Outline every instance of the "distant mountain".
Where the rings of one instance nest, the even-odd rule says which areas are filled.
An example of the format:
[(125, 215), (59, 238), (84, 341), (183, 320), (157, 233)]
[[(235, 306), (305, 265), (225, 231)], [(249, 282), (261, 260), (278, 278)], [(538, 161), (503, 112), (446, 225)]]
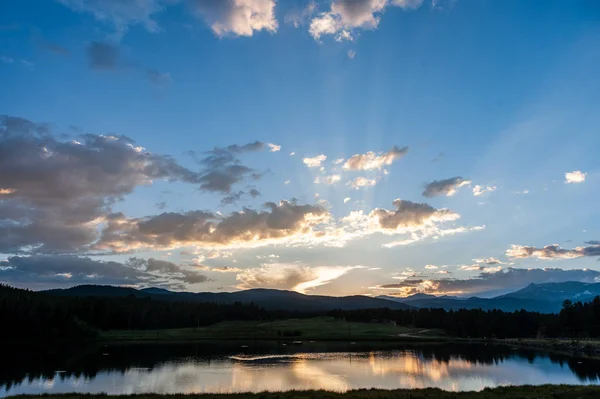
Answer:
[(336, 297), (312, 295), (306, 295), (291, 291), (264, 289), (254, 289), (229, 293), (205, 293), (175, 292), (158, 288), (138, 289), (108, 286), (82, 285), (67, 289), (57, 289), (42, 291), (48, 294), (66, 296), (124, 296), (147, 297), (155, 299), (173, 301), (213, 302), (228, 304), (239, 302), (247, 303), (252, 302), (258, 306), (268, 310), (285, 310), (305, 312), (319, 312), (336, 309), (348, 310), (381, 308), (400, 309), (409, 309), (413, 306), (402, 303), (364, 296), (356, 296)]
[(377, 298), (401, 302), (419, 308), (443, 308), (448, 310), (467, 309), (479, 309), (487, 310), (498, 309), (511, 312), (523, 309), (543, 313), (555, 313), (559, 312), (565, 299), (569, 299), (573, 301), (590, 301), (596, 296), (600, 295), (600, 283), (567, 282), (557, 283), (531, 284), (524, 288), (515, 292), (491, 298), (481, 298), (477, 297), (461, 298), (445, 296), (437, 296), (421, 293), (402, 298), (387, 296), (381, 296)]
[(600, 283), (591, 283), (575, 282), (570, 282), (553, 283), (537, 284), (531, 284), (521, 290), (501, 296), (504, 298), (533, 299), (551, 301), (563, 301), (567, 299), (574, 301), (590, 301), (596, 296), (600, 295)]

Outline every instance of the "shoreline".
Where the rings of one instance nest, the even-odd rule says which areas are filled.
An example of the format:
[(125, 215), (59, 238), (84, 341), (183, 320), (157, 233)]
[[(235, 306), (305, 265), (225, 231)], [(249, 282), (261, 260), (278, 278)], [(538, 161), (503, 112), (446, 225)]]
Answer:
[(306, 399), (456, 399), (498, 399), (502, 398), (515, 399), (535, 398), (540, 399), (590, 399), (600, 397), (600, 385), (524, 385), (522, 386), (505, 386), (493, 388), (486, 388), (480, 391), (466, 391), (456, 392), (446, 391), (436, 388), (400, 389), (393, 390), (371, 389), (350, 390), (342, 393), (338, 392), (321, 390), (291, 391), (244, 393), (213, 393), (191, 394), (142, 394), (120, 395), (92, 394), (69, 393), (61, 394), (16, 395), (6, 397), (20, 399), (35, 398), (54, 399), (105, 399), (122, 398), (145, 399), (181, 398), (190, 399), (295, 399), (299, 398)]

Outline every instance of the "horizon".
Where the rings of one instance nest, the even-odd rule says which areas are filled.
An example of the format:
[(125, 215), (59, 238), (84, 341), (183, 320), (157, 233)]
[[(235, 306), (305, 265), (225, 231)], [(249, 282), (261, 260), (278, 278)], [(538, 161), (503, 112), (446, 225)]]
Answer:
[(182, 0), (152, 0), (122, 3), (81, 0), (9, 0), (0, 7), (0, 83), (10, 95), (0, 97), (0, 283), (36, 291), (90, 284), (196, 292), (231, 292), (255, 288), (278, 289), (312, 295), (410, 296), (417, 293), (490, 298), (534, 284), (571, 281), (600, 283), (599, 131), (600, 8), (587, 0), (534, 2), (477, 2), (466, 0), (319, 0), (214, 2)]

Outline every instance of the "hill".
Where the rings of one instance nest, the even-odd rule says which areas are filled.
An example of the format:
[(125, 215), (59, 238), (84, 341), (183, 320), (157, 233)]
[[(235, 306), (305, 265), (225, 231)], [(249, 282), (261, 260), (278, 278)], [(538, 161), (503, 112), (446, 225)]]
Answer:
[(357, 295), (353, 296), (337, 297), (314, 295), (306, 295), (291, 291), (264, 289), (256, 289), (227, 293), (215, 293), (207, 292), (203, 293), (175, 292), (156, 288), (138, 289), (120, 287), (87, 285), (83, 285), (65, 289), (55, 289), (42, 292), (58, 296), (68, 296), (87, 297), (91, 296), (122, 297), (130, 296), (141, 297), (148, 297), (168, 301), (201, 302), (212, 302), (226, 304), (232, 304), (237, 302), (246, 303), (252, 303), (267, 310), (280, 310), (306, 312), (321, 312), (336, 309), (347, 310), (381, 308), (389, 308), (394, 310), (411, 309), (410, 305), (378, 298)]

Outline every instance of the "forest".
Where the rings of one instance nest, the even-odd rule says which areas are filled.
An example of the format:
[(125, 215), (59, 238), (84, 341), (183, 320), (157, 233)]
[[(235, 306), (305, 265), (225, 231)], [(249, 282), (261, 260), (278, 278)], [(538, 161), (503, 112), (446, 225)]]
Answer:
[(151, 298), (90, 296), (86, 297), (71, 297), (57, 296), (0, 285), (0, 318), (4, 325), (0, 332), (0, 338), (6, 341), (94, 339), (101, 331), (114, 330), (137, 330), (202, 327), (223, 321), (248, 320), (278, 320), (326, 315), (351, 321), (373, 323), (394, 322), (398, 325), (427, 329), (432, 328), (445, 330), (447, 335), (468, 338), (520, 338), (553, 337), (595, 338), (600, 336), (600, 296), (588, 303), (565, 301), (559, 314), (542, 314), (523, 310), (514, 312), (471, 310), (417, 309), (404, 310), (376, 309), (352, 310), (333, 310), (320, 314), (282, 311), (268, 311), (250, 303), (223, 304), (206, 302), (164, 301)]

